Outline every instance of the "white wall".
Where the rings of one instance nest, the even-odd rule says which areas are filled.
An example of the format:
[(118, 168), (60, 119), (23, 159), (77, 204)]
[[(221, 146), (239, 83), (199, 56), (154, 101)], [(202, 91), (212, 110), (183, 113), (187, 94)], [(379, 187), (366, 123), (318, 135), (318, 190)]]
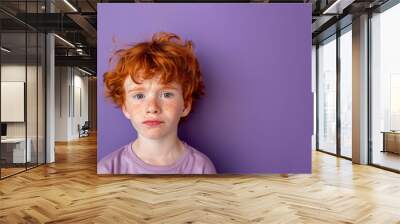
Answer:
[(88, 119), (88, 77), (75, 68), (69, 67), (56, 67), (56, 75), (55, 108), (55, 120), (56, 126), (55, 141), (67, 141), (79, 138), (78, 128), (78, 124), (82, 126)]
[[(44, 107), (44, 100), (43, 77), (42, 68), (41, 66), (31, 65), (25, 66), (25, 64), (15, 64), (3, 64), (1, 67), (1, 81), (22, 82), (26, 83), (26, 108), (24, 103), (22, 114), (26, 112), (26, 121), (18, 122), (7, 122), (7, 137), (14, 138), (24, 138), (26, 136), (30, 139), (32, 155), (32, 161), (36, 162), (36, 158), (39, 158), (39, 163), (44, 163), (44, 147), (45, 143), (44, 134), (45, 134), (44, 127), (45, 124), (43, 111)], [(1, 110), (13, 113), (11, 108), (1, 108)], [(40, 155), (37, 157), (37, 152)], [(2, 96), (3, 98), (8, 96)]]
[(316, 48), (314, 44), (312, 47), (312, 84), (313, 102), (313, 127), (312, 144), (312, 149), (315, 150), (316, 150)]
[(72, 98), (75, 102), (71, 102), (71, 106), (73, 105), (71, 117), (72, 117), (71, 122), (71, 128), (72, 126), (71, 132), (72, 138), (78, 138), (79, 136), (78, 129), (78, 125), (82, 126), (86, 120), (87, 122), (88, 120), (88, 78), (87, 76), (83, 77), (81, 73), (77, 70), (75, 69), (74, 71), (73, 94)]
[[(25, 65), (13, 64), (5, 64), (1, 66), (1, 81), (11, 81), (26, 82), (25, 77), (27, 68), (28, 77), (27, 98), (27, 108), (28, 132), (28, 138), (30, 133), (35, 133), (36, 137), (36, 122), (37, 118), (36, 111), (37, 104), (36, 85), (37, 80), (31, 78), (30, 75), (33, 74), (36, 76), (36, 66), (29, 66), (25, 67)], [(25, 122), (7, 122), (7, 135), (10, 137), (25, 137)], [(1, 108), (1, 110), (6, 110), (10, 108)], [(38, 71), (41, 72), (41, 69)]]
[(55, 70), (55, 141), (68, 141), (68, 124), (69, 110), (68, 112), (69, 105), (68, 101), (70, 96), (68, 96), (70, 79), (69, 74), (69, 69), (66, 67), (56, 67)]

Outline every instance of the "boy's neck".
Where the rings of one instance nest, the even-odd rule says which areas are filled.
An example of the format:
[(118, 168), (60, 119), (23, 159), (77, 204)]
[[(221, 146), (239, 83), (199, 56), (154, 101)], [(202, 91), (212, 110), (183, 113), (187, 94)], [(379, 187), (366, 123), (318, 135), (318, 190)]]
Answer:
[(142, 137), (141, 138), (140, 134), (133, 144), (133, 148), (132, 149), (139, 158), (143, 160), (143, 161), (152, 165), (157, 165), (161, 166), (170, 165), (176, 162), (184, 152), (184, 148), (182, 143), (176, 135), (165, 136), (164, 138), (155, 140)]

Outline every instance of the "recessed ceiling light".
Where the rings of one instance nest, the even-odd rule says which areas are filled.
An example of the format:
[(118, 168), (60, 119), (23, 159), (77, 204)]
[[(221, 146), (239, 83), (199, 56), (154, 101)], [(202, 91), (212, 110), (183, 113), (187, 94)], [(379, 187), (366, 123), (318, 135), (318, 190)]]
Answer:
[(356, 0), (336, 0), (325, 10), (324, 11), (322, 14), (326, 15), (327, 14), (342, 14), (344, 9), (354, 2)]
[(78, 71), (79, 70), (84, 73), (90, 75), (90, 76), (93, 75), (93, 74), (89, 72), (78, 67)]
[(73, 11), (78, 12), (78, 10), (69, 2), (67, 1), (69, 0), (64, 0), (64, 1)]
[(7, 53), (10, 53), (12, 51), (4, 47), (1, 47), (1, 51), (3, 51)]
[(65, 39), (60, 36), (56, 34), (53, 35), (68, 45), (74, 48), (75, 48), (75, 45), (74, 45)]

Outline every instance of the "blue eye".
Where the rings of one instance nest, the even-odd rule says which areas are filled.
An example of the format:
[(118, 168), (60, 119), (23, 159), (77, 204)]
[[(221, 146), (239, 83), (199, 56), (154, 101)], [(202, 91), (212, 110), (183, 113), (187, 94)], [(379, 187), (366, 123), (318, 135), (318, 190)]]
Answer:
[(174, 94), (170, 92), (166, 92), (161, 95), (166, 98), (170, 98), (174, 96)]
[(144, 94), (140, 93), (136, 94), (133, 96), (133, 98), (138, 99), (143, 99), (144, 98)]

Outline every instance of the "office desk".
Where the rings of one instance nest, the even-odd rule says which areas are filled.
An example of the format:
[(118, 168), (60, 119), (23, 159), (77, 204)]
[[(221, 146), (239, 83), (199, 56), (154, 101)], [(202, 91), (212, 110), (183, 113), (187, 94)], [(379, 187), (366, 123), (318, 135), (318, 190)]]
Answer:
[(397, 132), (391, 131), (385, 131), (380, 133), (383, 133), (383, 152), (390, 152), (398, 154), (400, 154), (400, 133), (398, 130)]
[(2, 147), (1, 150), (1, 155), (3, 159), (10, 163), (20, 163), (31, 162), (31, 146), (32, 142), (30, 138), (27, 138), (27, 142), (26, 153), (25, 152), (25, 138), (8, 138), (4, 139), (1, 139), (1, 143)]

